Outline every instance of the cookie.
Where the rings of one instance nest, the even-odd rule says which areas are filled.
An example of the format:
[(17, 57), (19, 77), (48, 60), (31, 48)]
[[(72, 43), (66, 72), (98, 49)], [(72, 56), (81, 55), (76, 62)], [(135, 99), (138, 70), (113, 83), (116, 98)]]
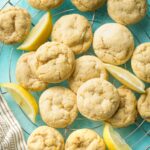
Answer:
[(33, 7), (37, 9), (43, 10), (47, 10), (55, 8), (61, 5), (64, 1), (65, 0), (28, 0), (29, 4)]
[(65, 150), (82, 150), (80, 149), (85, 150), (104, 150), (106, 149), (103, 139), (94, 131), (90, 129), (79, 129), (71, 133), (66, 141), (65, 148)]
[(37, 128), (36, 128), (29, 137), (27, 141), (27, 144), (28, 150), (64, 150), (64, 140), (62, 136), (57, 130), (47, 126), (41, 126)]
[(133, 71), (136, 75), (137, 77), (146, 82), (150, 83), (150, 42), (148, 43), (144, 43), (140, 45), (136, 48), (134, 52), (131, 60), (131, 64)]
[(73, 6), (74, 4), (76, 8), (81, 11), (94, 11), (100, 7), (105, 3), (105, 0), (93, 0), (95, 1), (91, 0), (72, 0)]
[(78, 14), (70, 14), (72, 15), (67, 15), (63, 16), (58, 20), (56, 22), (53, 27), (52, 34), (52, 40), (55, 41), (63, 43), (69, 46), (72, 51), (76, 54), (79, 54), (85, 52), (90, 48), (92, 41), (92, 31), (91, 26), (87, 19), (85, 17)]
[(33, 72), (30, 65), (30, 61), (33, 57), (35, 54), (35, 52), (28, 52), (30, 53), (26, 53), (21, 56), (18, 61), (16, 67), (16, 79), (21, 86), (28, 90), (35, 91), (39, 91), (43, 90), (47, 87), (47, 83), (42, 81), (43, 80), (41, 80), (36, 76), (35, 72)]
[(69, 78), (72, 73), (74, 69), (75, 62), (75, 58), (73, 53), (66, 45), (56, 42), (47, 42), (39, 47), (36, 52), (35, 55), (35, 56), (32, 60), (32, 69), (33, 67), (38, 77), (43, 81), (50, 83), (56, 83), (61, 82)]
[(50, 88), (43, 92), (43, 93), (40, 98), (39, 103), (39, 105), (41, 116), (44, 122), (47, 123), (48, 126), (56, 128), (63, 128), (69, 125), (74, 121), (77, 116), (78, 113), (77, 108), (76, 95), (70, 90), (66, 88), (56, 86), (58, 87), (54, 87)]
[(145, 0), (108, 0), (107, 5), (108, 13), (111, 18), (117, 22), (121, 24), (127, 25), (132, 24), (134, 24), (138, 22), (146, 15), (147, 7), (147, 1)]
[(79, 57), (77, 60), (76, 58), (75, 69), (73, 73), (69, 79), (68, 82), (69, 80), (69, 85), (72, 90), (72, 91), (76, 93), (79, 87), (86, 81), (93, 78), (97, 78), (99, 77), (105, 79), (107, 79), (108, 75), (105, 69), (103, 64), (97, 57), (88, 55), (84, 55), (86, 56)]
[(120, 100), (120, 98), (116, 88), (109, 82), (105, 80), (97, 78), (95, 78), (87, 81), (81, 85), (77, 92), (77, 105), (80, 113), (84, 116), (92, 120), (98, 121), (105, 120), (106, 120), (112, 117), (117, 110), (119, 106)]
[(103, 25), (96, 30), (94, 34), (93, 46), (95, 54), (100, 58), (103, 62), (115, 65), (120, 65), (125, 63), (128, 61), (132, 54), (134, 49), (134, 39), (131, 33), (125, 26), (115, 23), (108, 23)]
[(12, 7), (2, 9), (1, 11), (0, 9), (0, 41), (5, 43), (8, 44), (13, 44), (15, 43), (22, 42), (28, 34), (30, 30), (31, 20), (30, 14), (25, 9), (17, 7), (12, 6)]
[(119, 88), (118, 87), (118, 91), (120, 98), (120, 104), (118, 109), (116, 113), (109, 119), (106, 121), (109, 123), (113, 126), (119, 128), (126, 127), (134, 123), (136, 119), (137, 115), (136, 104), (136, 98), (133, 92), (129, 89), (123, 86)]
[(146, 91), (146, 93), (141, 95), (139, 99), (137, 105), (138, 103), (137, 107), (138, 105), (138, 111), (141, 117), (145, 120), (149, 122), (150, 122), (150, 89), (149, 87)]

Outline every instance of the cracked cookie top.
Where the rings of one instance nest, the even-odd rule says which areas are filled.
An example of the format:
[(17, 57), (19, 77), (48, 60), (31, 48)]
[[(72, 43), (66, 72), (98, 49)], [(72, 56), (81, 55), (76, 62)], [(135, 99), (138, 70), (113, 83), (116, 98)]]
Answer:
[(64, 0), (28, 0), (29, 3), (35, 8), (43, 10), (47, 10), (55, 8), (62, 4)]
[(103, 63), (96, 57), (94, 56), (87, 55), (80, 57), (77, 59), (76, 58), (75, 69), (73, 73), (69, 79), (68, 78), (70, 88), (76, 93), (77, 93), (78, 88), (86, 81), (93, 78), (99, 77), (103, 79), (107, 79), (108, 75), (107, 72), (104, 67)]
[(70, 90), (66, 88), (57, 86), (58, 87), (54, 87), (50, 88), (43, 92), (43, 93), (40, 98), (39, 103), (39, 105), (41, 116), (44, 122), (45, 122), (50, 126), (56, 128), (63, 128), (69, 125), (74, 121), (77, 116), (78, 111), (77, 108), (76, 99), (76, 95)]
[(139, 22), (146, 14), (147, 8), (147, 3), (146, 1), (148, 0), (108, 0), (107, 6), (108, 4), (108, 10), (109, 16), (117, 22), (125, 25), (132, 24)]
[(37, 128), (32, 132), (27, 141), (27, 144), (28, 150), (64, 150), (64, 140), (62, 136), (57, 130), (47, 126), (41, 126)]
[(60, 42), (65, 44), (76, 54), (82, 53), (86, 51), (90, 48), (92, 41), (92, 30), (90, 24), (86, 18), (85, 17), (78, 14), (72, 14), (70, 15), (66, 15), (62, 17), (58, 20), (56, 22), (54, 25), (52, 33), (52, 40), (55, 41)]
[(68, 78), (72, 73), (74, 69), (75, 59), (73, 52), (69, 49), (69, 47), (63, 44), (56, 42), (47, 42), (39, 47), (36, 52), (34, 57), (33, 58), (31, 63), (32, 67), (36, 73), (40, 80), (50, 83), (57, 83), (62, 81)]
[(20, 85), (26, 89), (33, 91), (39, 91), (43, 90), (47, 87), (47, 83), (42, 81), (43, 80), (41, 80), (36, 76), (35, 72), (33, 72), (31, 67), (30, 64), (30, 60), (34, 57), (35, 53), (36, 52), (28, 52), (30, 53), (26, 53), (21, 56), (18, 61), (16, 67), (16, 79), (19, 83)]
[(17, 7), (11, 6), (13, 7), (5, 8), (2, 10), (0, 10), (0, 41), (5, 43), (8, 44), (12, 44), (20, 42), (22, 42), (28, 34), (30, 30), (31, 18), (29, 13), (25, 9)]
[(106, 120), (113, 116), (114, 114), (117, 110), (119, 106), (120, 100), (120, 98), (116, 88), (109, 82), (105, 80), (98, 78), (93, 78), (95, 79), (91, 79), (82, 84), (78, 90), (77, 95), (77, 105), (80, 113), (86, 117), (92, 120), (98, 120), (96, 121)]
[(79, 129), (71, 133), (66, 141), (65, 148), (65, 150), (104, 150), (106, 149), (105, 146), (103, 139), (94, 131), (90, 129)]
[(128, 61), (132, 54), (134, 49), (134, 39), (130, 31), (125, 26), (115, 23), (108, 23), (103, 25), (96, 30), (94, 34), (93, 47), (96, 55), (104, 62), (110, 64), (116, 65), (120, 65), (125, 63)]
[(146, 82), (150, 83), (150, 42), (146, 43), (144, 43), (138, 46), (135, 50), (132, 57), (131, 61), (131, 65), (134, 72), (140, 79)]
[(103, 5), (104, 4), (106, 0), (72, 0), (72, 2), (76, 7), (78, 9), (81, 11), (93, 11), (97, 9)]
[(146, 93), (141, 95), (138, 101), (138, 111), (142, 118), (148, 121), (149, 123), (150, 121), (150, 89), (149, 87), (146, 91)]
[(128, 127), (127, 126), (134, 123), (136, 119), (137, 115), (136, 104), (136, 98), (133, 92), (129, 89), (123, 86), (119, 88), (118, 87), (118, 91), (120, 98), (120, 104), (118, 109), (114, 115), (109, 119), (106, 121), (109, 122), (112, 126), (120, 128), (124, 127)]

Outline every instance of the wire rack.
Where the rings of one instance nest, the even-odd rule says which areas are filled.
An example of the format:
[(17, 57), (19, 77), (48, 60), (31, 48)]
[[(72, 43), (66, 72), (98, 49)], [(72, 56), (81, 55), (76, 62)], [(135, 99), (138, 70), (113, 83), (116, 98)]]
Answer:
[[(128, 142), (133, 149), (136, 150), (138, 144), (138, 147), (146, 140), (148, 144), (142, 146), (140, 150), (150, 150), (150, 124), (140, 118), (138, 118), (135, 123), (134, 125), (129, 128), (121, 129), (117, 130), (122, 134), (123, 134), (124, 139)], [(15, 75), (12, 63), (13, 63), (13, 59), (17, 59), (25, 51), (19, 52), (18, 51), (19, 54), (16, 58), (15, 54), (16, 56), (16, 47), (17, 45), (7, 47), (11, 50), (9, 50), (9, 54), (8, 56), (4, 56), (3, 52), (6, 45), (2, 43), (0, 43), (0, 60), (1, 66), (0, 64), (1, 69), (3, 70), (2, 68), (7, 68), (8, 79), (7, 82), (14, 82), (15, 79), (13, 79)], [(128, 27), (133, 34), (135, 38), (135, 41), (136, 45), (146, 41), (150, 41), (150, 29), (149, 27), (149, 31), (145, 25), (148, 21), (150, 27), (150, 14), (148, 9), (148, 12), (143, 22), (138, 24), (134, 26), (130, 26)], [(81, 116), (79, 116), (76, 120), (74, 126), (74, 124), (62, 130), (61, 131), (65, 138), (71, 132), (77, 129), (77, 128), (81, 128), (85, 127), (89, 129), (88, 124), (90, 124), (90, 128), (95, 130), (101, 134), (102, 134), (103, 123), (95, 122), (94, 123), (88, 120)], [(39, 17), (43, 15), (44, 12), (37, 10), (34, 9), (23, 0), (2, 0), (0, 3), (0, 9), (3, 9), (4, 7), (13, 6), (20, 6), (25, 8), (29, 10), (29, 11), (32, 15), (32, 27), (38, 21)], [(86, 16), (91, 23), (92, 27), (95, 28), (95, 27), (113, 20), (108, 17), (107, 12), (105, 7), (105, 13), (102, 13), (98, 11), (91, 13), (87, 13)], [(24, 119), (28, 121), (30, 123), (27, 123), (33, 127), (29, 131), (29, 127), (25, 127), (21, 121), (19, 121), (26, 136), (27, 137), (29, 136), (33, 129), (43, 124), (42, 120), (40, 122), (35, 124), (31, 122), (18, 105), (16, 105), (17, 109), (20, 109), (20, 111), (24, 117)], [(60, 8), (53, 12), (52, 13), (52, 14), (54, 21), (56, 20), (62, 15), (69, 13), (79, 13), (73, 6), (69, 8), (68, 9), (68, 5), (66, 5), (67, 10), (63, 5), (63, 9)], [(8, 65), (2, 64), (2, 57), (8, 57)], [(5, 97), (7, 97), (7, 92), (2, 89), (0, 89), (0, 93)], [(131, 71), (131, 68), (129, 67), (130, 63), (121, 66)], [(119, 83), (114, 79), (112, 79), (111, 82), (117, 86), (116, 83)], [(34, 96), (38, 98), (40, 95), (40, 93), (34, 93)], [(142, 34), (139, 35), (137, 32), (138, 29), (142, 30)], [(5, 73), (7, 73), (5, 71), (1, 71), (0, 76)], [(92, 53), (94, 52), (90, 51), (86, 53), (89, 54), (94, 54)], [(39, 120), (41, 120), (40, 115), (38, 119)], [(150, 1), (148, 5), (150, 8)], [(69, 4), (69, 0), (68, 1), (66, 0)], [(144, 40), (143, 42), (143, 38), (144, 36)]]

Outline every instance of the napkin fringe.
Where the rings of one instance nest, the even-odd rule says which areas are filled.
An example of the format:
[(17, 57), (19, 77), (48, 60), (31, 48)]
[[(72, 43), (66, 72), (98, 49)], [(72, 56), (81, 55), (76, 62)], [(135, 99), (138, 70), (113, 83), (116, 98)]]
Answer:
[(0, 150), (25, 150), (27, 149), (23, 134), (21, 128), (19, 124), (12, 113), (7, 104), (4, 98), (0, 94)]

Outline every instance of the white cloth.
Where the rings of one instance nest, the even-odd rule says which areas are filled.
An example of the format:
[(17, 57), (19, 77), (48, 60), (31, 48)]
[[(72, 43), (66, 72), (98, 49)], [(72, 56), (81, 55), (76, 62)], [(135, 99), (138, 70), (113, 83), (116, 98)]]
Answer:
[(22, 131), (22, 130), (19, 124), (12, 113), (7, 104), (4, 98), (0, 94), (0, 150), (25, 150), (27, 149), (26, 145)]

